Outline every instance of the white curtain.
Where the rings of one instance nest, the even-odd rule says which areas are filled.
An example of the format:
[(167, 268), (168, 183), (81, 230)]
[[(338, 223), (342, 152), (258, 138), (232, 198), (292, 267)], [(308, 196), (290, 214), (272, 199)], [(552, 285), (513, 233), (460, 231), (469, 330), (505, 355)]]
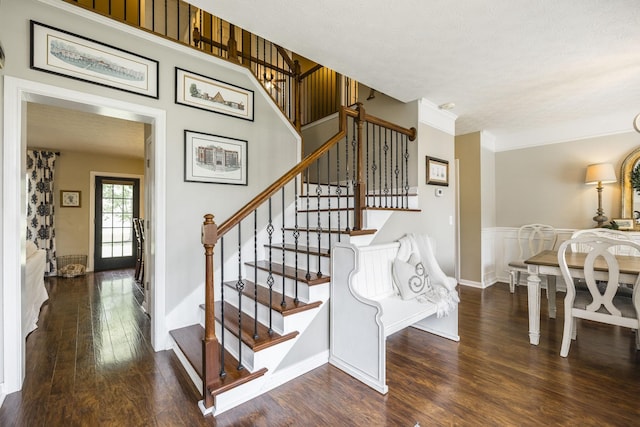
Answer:
[(51, 276), (56, 275), (56, 253), (54, 219), (54, 196), (53, 192), (54, 170), (56, 156), (55, 152), (28, 150), (27, 155), (28, 204), (27, 209), (27, 240), (35, 243), (39, 249), (47, 250), (47, 263), (45, 271), (45, 275)]

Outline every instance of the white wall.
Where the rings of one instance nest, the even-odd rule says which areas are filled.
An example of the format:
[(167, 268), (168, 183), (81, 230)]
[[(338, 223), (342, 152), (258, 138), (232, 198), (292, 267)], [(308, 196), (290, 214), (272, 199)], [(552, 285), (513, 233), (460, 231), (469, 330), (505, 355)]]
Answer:
[[(165, 313), (173, 313), (176, 324), (167, 324), (169, 329), (197, 321), (197, 303), (201, 302), (202, 286), (204, 282), (204, 259), (200, 239), (200, 227), (204, 214), (213, 212), (219, 224), (267, 185), (293, 165), (299, 157), (299, 138), (290, 125), (282, 120), (282, 116), (257, 81), (243, 68), (132, 29), (62, 2), (55, 1), (50, 4), (34, 0), (3, 0), (0, 11), (0, 35), (6, 54), (5, 68), (0, 71), (0, 76), (10, 76), (146, 106), (166, 111), (166, 215), (166, 302)], [(29, 23), (30, 19), (159, 60), (159, 99), (153, 99), (38, 71), (29, 69)], [(248, 140), (249, 171), (248, 187), (184, 182), (184, 129)], [(176, 66), (255, 91), (255, 118), (253, 122), (178, 105), (174, 103), (175, 71)], [(21, 141), (3, 141), (3, 147), (14, 146)], [(16, 207), (6, 205), (3, 191), (3, 209)], [(4, 115), (3, 108), (0, 104), (0, 115)], [(0, 371), (0, 383), (5, 379)]]

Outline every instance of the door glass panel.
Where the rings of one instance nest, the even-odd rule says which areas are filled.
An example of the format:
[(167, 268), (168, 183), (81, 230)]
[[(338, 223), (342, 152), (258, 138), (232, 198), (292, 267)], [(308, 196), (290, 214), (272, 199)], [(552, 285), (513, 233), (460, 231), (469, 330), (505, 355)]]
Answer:
[[(102, 208), (103, 212), (102, 223), (103, 247), (102, 258), (129, 256), (133, 255), (132, 220), (134, 208), (134, 188), (133, 184), (126, 183), (120, 184), (109, 184), (103, 183), (102, 200)], [(108, 245), (109, 249), (105, 249)]]

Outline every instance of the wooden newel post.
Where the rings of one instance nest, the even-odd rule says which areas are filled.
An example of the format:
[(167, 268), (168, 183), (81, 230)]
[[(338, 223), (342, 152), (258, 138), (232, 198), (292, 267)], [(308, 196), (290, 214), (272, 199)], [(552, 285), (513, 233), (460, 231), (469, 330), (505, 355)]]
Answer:
[(363, 160), (364, 152), (363, 131), (363, 127), (366, 120), (366, 113), (362, 103), (357, 103), (358, 117), (355, 119), (357, 124), (357, 132), (356, 177), (356, 181), (354, 191), (354, 230), (363, 230), (363, 212), (365, 205), (365, 196), (366, 190), (363, 178)]
[(201, 238), (205, 251), (205, 330), (203, 342), (203, 392), (204, 406), (208, 408), (214, 405), (214, 398), (208, 390), (208, 386), (216, 381), (220, 373), (220, 367), (219, 346), (215, 332), (214, 276), (213, 250), (217, 240), (217, 226), (213, 220), (214, 216), (207, 213), (203, 224)]

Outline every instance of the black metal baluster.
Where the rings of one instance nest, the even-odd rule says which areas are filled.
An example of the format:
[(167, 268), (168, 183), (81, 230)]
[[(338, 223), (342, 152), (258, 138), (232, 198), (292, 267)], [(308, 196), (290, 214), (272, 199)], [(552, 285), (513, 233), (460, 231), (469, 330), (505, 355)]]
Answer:
[(311, 276), (310, 271), (310, 255), (309, 251), (310, 241), (310, 231), (309, 224), (310, 220), (309, 203), (310, 199), (309, 188), (309, 168), (306, 168), (306, 229), (306, 247), (307, 245), (306, 252), (307, 256), (306, 257), (306, 279), (310, 280)]
[(372, 142), (372, 158), (373, 160), (371, 168), (372, 170), (372, 187), (370, 190), (373, 196), (373, 207), (376, 207), (376, 172), (377, 168), (376, 159), (376, 145), (378, 141), (376, 139), (376, 127), (378, 126), (374, 124), (372, 134), (373, 141)]
[(274, 278), (273, 279), (272, 256), (272, 249), (273, 235), (274, 229), (272, 221), (272, 200), (273, 199), (269, 198), (268, 209), (268, 222), (267, 229), (269, 244), (268, 256), (269, 262), (269, 267), (267, 280), (267, 284), (269, 288), (269, 325), (268, 332), (270, 335), (273, 333), (272, 324), (272, 311), (271, 309), (272, 305)]
[(382, 128), (380, 125), (378, 128), (378, 143), (379, 147), (378, 154), (378, 162), (380, 170), (379, 173), (379, 186), (378, 190), (379, 194), (379, 206), (377, 207), (382, 207), (382, 198), (383, 192), (382, 179), (383, 169), (384, 169), (382, 161), (382, 154), (383, 150), (382, 143), (383, 138), (382, 137)]
[(365, 130), (366, 130), (366, 146), (365, 163), (366, 181), (365, 179), (366, 187), (366, 206), (369, 206), (369, 169), (369, 156), (370, 138), (369, 131), (370, 127), (370, 123), (367, 122)]
[(241, 221), (238, 225), (238, 279), (236, 285), (236, 289), (238, 293), (238, 364), (237, 369), (241, 370), (244, 368), (242, 364), (242, 342), (241, 338), (242, 334), (242, 293), (245, 286), (242, 280), (241, 268), (242, 262), (241, 258), (242, 254), (241, 225)]
[(385, 208), (388, 208), (388, 192), (389, 194), (388, 181), (389, 168), (388, 163), (388, 153), (389, 149), (387, 133), (386, 127), (384, 133), (385, 135), (384, 148), (384, 165), (385, 175), (384, 182)]
[[(346, 226), (345, 230), (348, 234), (350, 231), (350, 184), (349, 180), (350, 176), (349, 171), (349, 128), (348, 123), (345, 127), (345, 174), (346, 196), (347, 209), (346, 222)], [(347, 115), (347, 122), (349, 119)]]
[[(321, 204), (321, 200), (322, 190), (320, 182), (320, 163), (319, 158), (316, 162), (316, 166), (318, 183), (316, 185), (317, 207), (317, 227), (316, 229), (317, 233), (318, 251), (322, 243), (321, 242), (322, 229), (321, 222), (321, 210), (320, 208)], [(317, 274), (318, 278), (322, 276), (321, 267), (319, 263), (318, 265)]]
[(286, 307), (285, 292), (286, 278), (284, 272), (286, 262), (285, 259), (285, 253), (286, 255), (285, 246), (285, 188), (284, 185), (281, 189), (282, 203), (282, 211), (281, 215), (282, 219), (282, 270), (283, 268), (282, 275), (282, 293), (281, 304), (280, 302), (281, 307)]
[(220, 312), (221, 320), (221, 337), (220, 360), (220, 377), (223, 378), (226, 376), (225, 365), (224, 361), (225, 357), (225, 328), (224, 305), (225, 304), (224, 291), (225, 286), (224, 283), (225, 278), (224, 269), (224, 237), (220, 237), (220, 260), (221, 281), (220, 279), (221, 287), (220, 285), (221, 291), (221, 308)]
[[(331, 246), (331, 236), (332, 232), (331, 227), (331, 180), (330, 178), (331, 174), (330, 149), (327, 152), (327, 192), (328, 218), (328, 229), (327, 227), (328, 235), (328, 250)], [(318, 261), (320, 266), (320, 253), (321, 249), (319, 245), (318, 250)], [(338, 209), (337, 213), (338, 217), (340, 215), (340, 211)]]
[[(298, 223), (298, 180), (296, 175), (294, 181), (294, 188), (295, 210), (295, 221), (293, 237), (294, 237), (295, 253), (295, 270), (298, 271), (298, 246), (300, 233)], [(298, 293), (298, 276), (296, 273), (295, 282), (295, 302), (297, 303), (299, 302)]]
[(405, 183), (404, 188), (405, 192), (403, 206), (409, 209), (408, 196), (409, 189), (408, 180), (408, 161), (409, 157), (408, 148), (408, 143), (407, 136), (403, 134), (404, 157), (405, 162), (404, 165), (404, 181)]
[(396, 158), (395, 167), (395, 177), (396, 181), (394, 189), (394, 193), (395, 207), (399, 209), (399, 196), (400, 192), (399, 179), (399, 174), (400, 172), (398, 162), (399, 158), (398, 151), (398, 147), (399, 143), (398, 138), (398, 132), (393, 130), (393, 134), (395, 134), (395, 160)]
[[(337, 196), (337, 206), (338, 210), (337, 223), (337, 237), (339, 243), (341, 240), (341, 215), (340, 211), (341, 205), (341, 195), (342, 193), (340, 177), (340, 149), (339, 142), (336, 146), (336, 188), (335, 192)], [(348, 216), (348, 208), (346, 211)]]
[(256, 264), (256, 268), (254, 268), (254, 331), (253, 338), (256, 339), (259, 337), (258, 330), (258, 293), (257, 268), (258, 258), (257, 254), (258, 242), (257, 235), (258, 219), (257, 208), (254, 211), (254, 263)]

